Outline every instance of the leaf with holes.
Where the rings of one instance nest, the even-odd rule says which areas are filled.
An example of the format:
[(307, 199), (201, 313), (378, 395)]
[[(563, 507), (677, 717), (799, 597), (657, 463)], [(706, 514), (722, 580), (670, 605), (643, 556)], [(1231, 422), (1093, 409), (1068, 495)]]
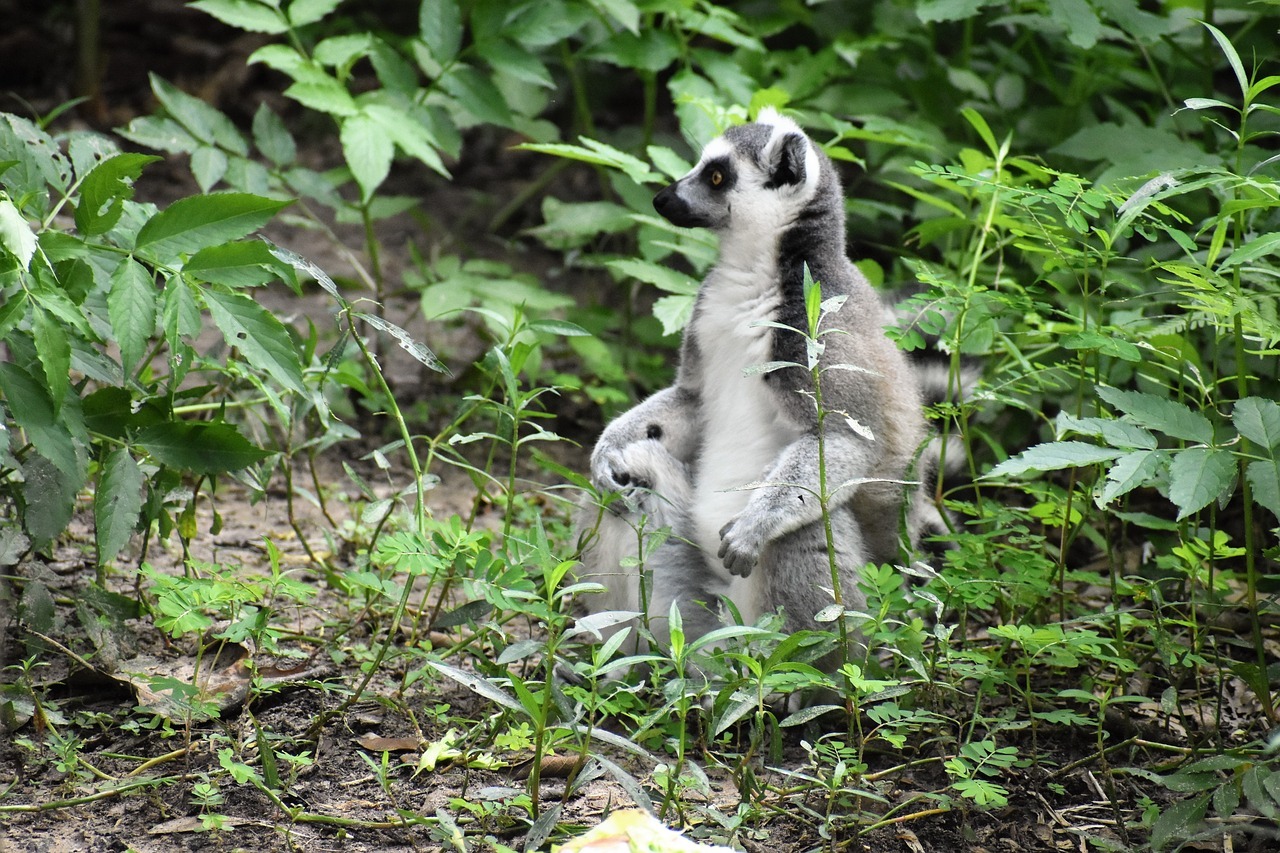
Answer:
[(265, 371), (281, 385), (300, 394), (306, 394), (299, 355), (285, 326), (255, 301), (242, 293), (226, 293), (210, 288), (204, 292), (205, 301), (212, 317), (229, 345), (239, 348), (250, 363)]

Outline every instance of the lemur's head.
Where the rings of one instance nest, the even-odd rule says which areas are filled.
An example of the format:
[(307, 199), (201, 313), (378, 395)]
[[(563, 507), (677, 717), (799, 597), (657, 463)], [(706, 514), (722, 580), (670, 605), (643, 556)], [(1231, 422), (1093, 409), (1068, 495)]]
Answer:
[(660, 191), (653, 200), (657, 213), (680, 227), (706, 227), (721, 233), (758, 224), (770, 227), (793, 220), (818, 192), (822, 168), (822, 155), (794, 121), (765, 107), (754, 122), (733, 127), (706, 145), (697, 165), (684, 177)]

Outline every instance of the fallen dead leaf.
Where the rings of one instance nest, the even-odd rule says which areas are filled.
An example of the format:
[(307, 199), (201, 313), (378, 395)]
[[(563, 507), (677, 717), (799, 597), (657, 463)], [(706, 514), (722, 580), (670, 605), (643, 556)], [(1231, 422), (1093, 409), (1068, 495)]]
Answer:
[(416, 750), (420, 747), (420, 743), (416, 738), (402, 737), (384, 737), (370, 732), (352, 740), (362, 748), (378, 752), (402, 752)]

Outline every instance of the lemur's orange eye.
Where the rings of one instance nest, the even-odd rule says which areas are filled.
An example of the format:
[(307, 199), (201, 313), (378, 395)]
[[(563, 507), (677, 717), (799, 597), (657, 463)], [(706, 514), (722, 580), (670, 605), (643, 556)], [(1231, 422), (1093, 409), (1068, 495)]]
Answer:
[(724, 177), (723, 172), (717, 169), (712, 171), (710, 175), (710, 182), (713, 187), (720, 187), (724, 181)]

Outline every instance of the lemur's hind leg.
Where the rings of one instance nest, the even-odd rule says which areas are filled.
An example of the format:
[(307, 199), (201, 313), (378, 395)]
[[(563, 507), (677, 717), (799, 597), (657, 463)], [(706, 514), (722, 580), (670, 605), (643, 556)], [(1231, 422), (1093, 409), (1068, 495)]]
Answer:
[[(823, 523), (819, 521), (806, 525), (771, 542), (762, 553), (760, 566), (756, 572), (764, 582), (765, 610), (782, 608), (788, 632), (807, 630), (832, 631), (838, 626), (833, 622), (820, 623), (813, 618), (836, 601), (835, 586)], [(851, 505), (841, 504), (830, 508), (836, 567), (843, 610), (865, 611), (866, 599), (859, 586), (861, 570), (871, 560), (860, 524)], [(833, 672), (846, 658), (836, 649), (814, 665)], [(860, 659), (865, 644), (855, 630), (850, 636), (848, 660)], [(889, 518), (884, 523), (896, 525), (896, 518)]]
[[(604, 591), (581, 597), (587, 612), (626, 611), (645, 613), (651, 601), (655, 584), (664, 585), (663, 578), (679, 572), (679, 564), (697, 554), (681, 537), (688, 532), (692, 487), (687, 468), (658, 439), (644, 439), (620, 446), (610, 456), (618, 472), (626, 472), (617, 480), (621, 489), (606, 507), (588, 506), (579, 512), (578, 527), (586, 541), (577, 580), (600, 583)], [(628, 625), (633, 630), (626, 647), (630, 652), (643, 649), (638, 630), (638, 619), (630, 619), (602, 630), (605, 640)]]

